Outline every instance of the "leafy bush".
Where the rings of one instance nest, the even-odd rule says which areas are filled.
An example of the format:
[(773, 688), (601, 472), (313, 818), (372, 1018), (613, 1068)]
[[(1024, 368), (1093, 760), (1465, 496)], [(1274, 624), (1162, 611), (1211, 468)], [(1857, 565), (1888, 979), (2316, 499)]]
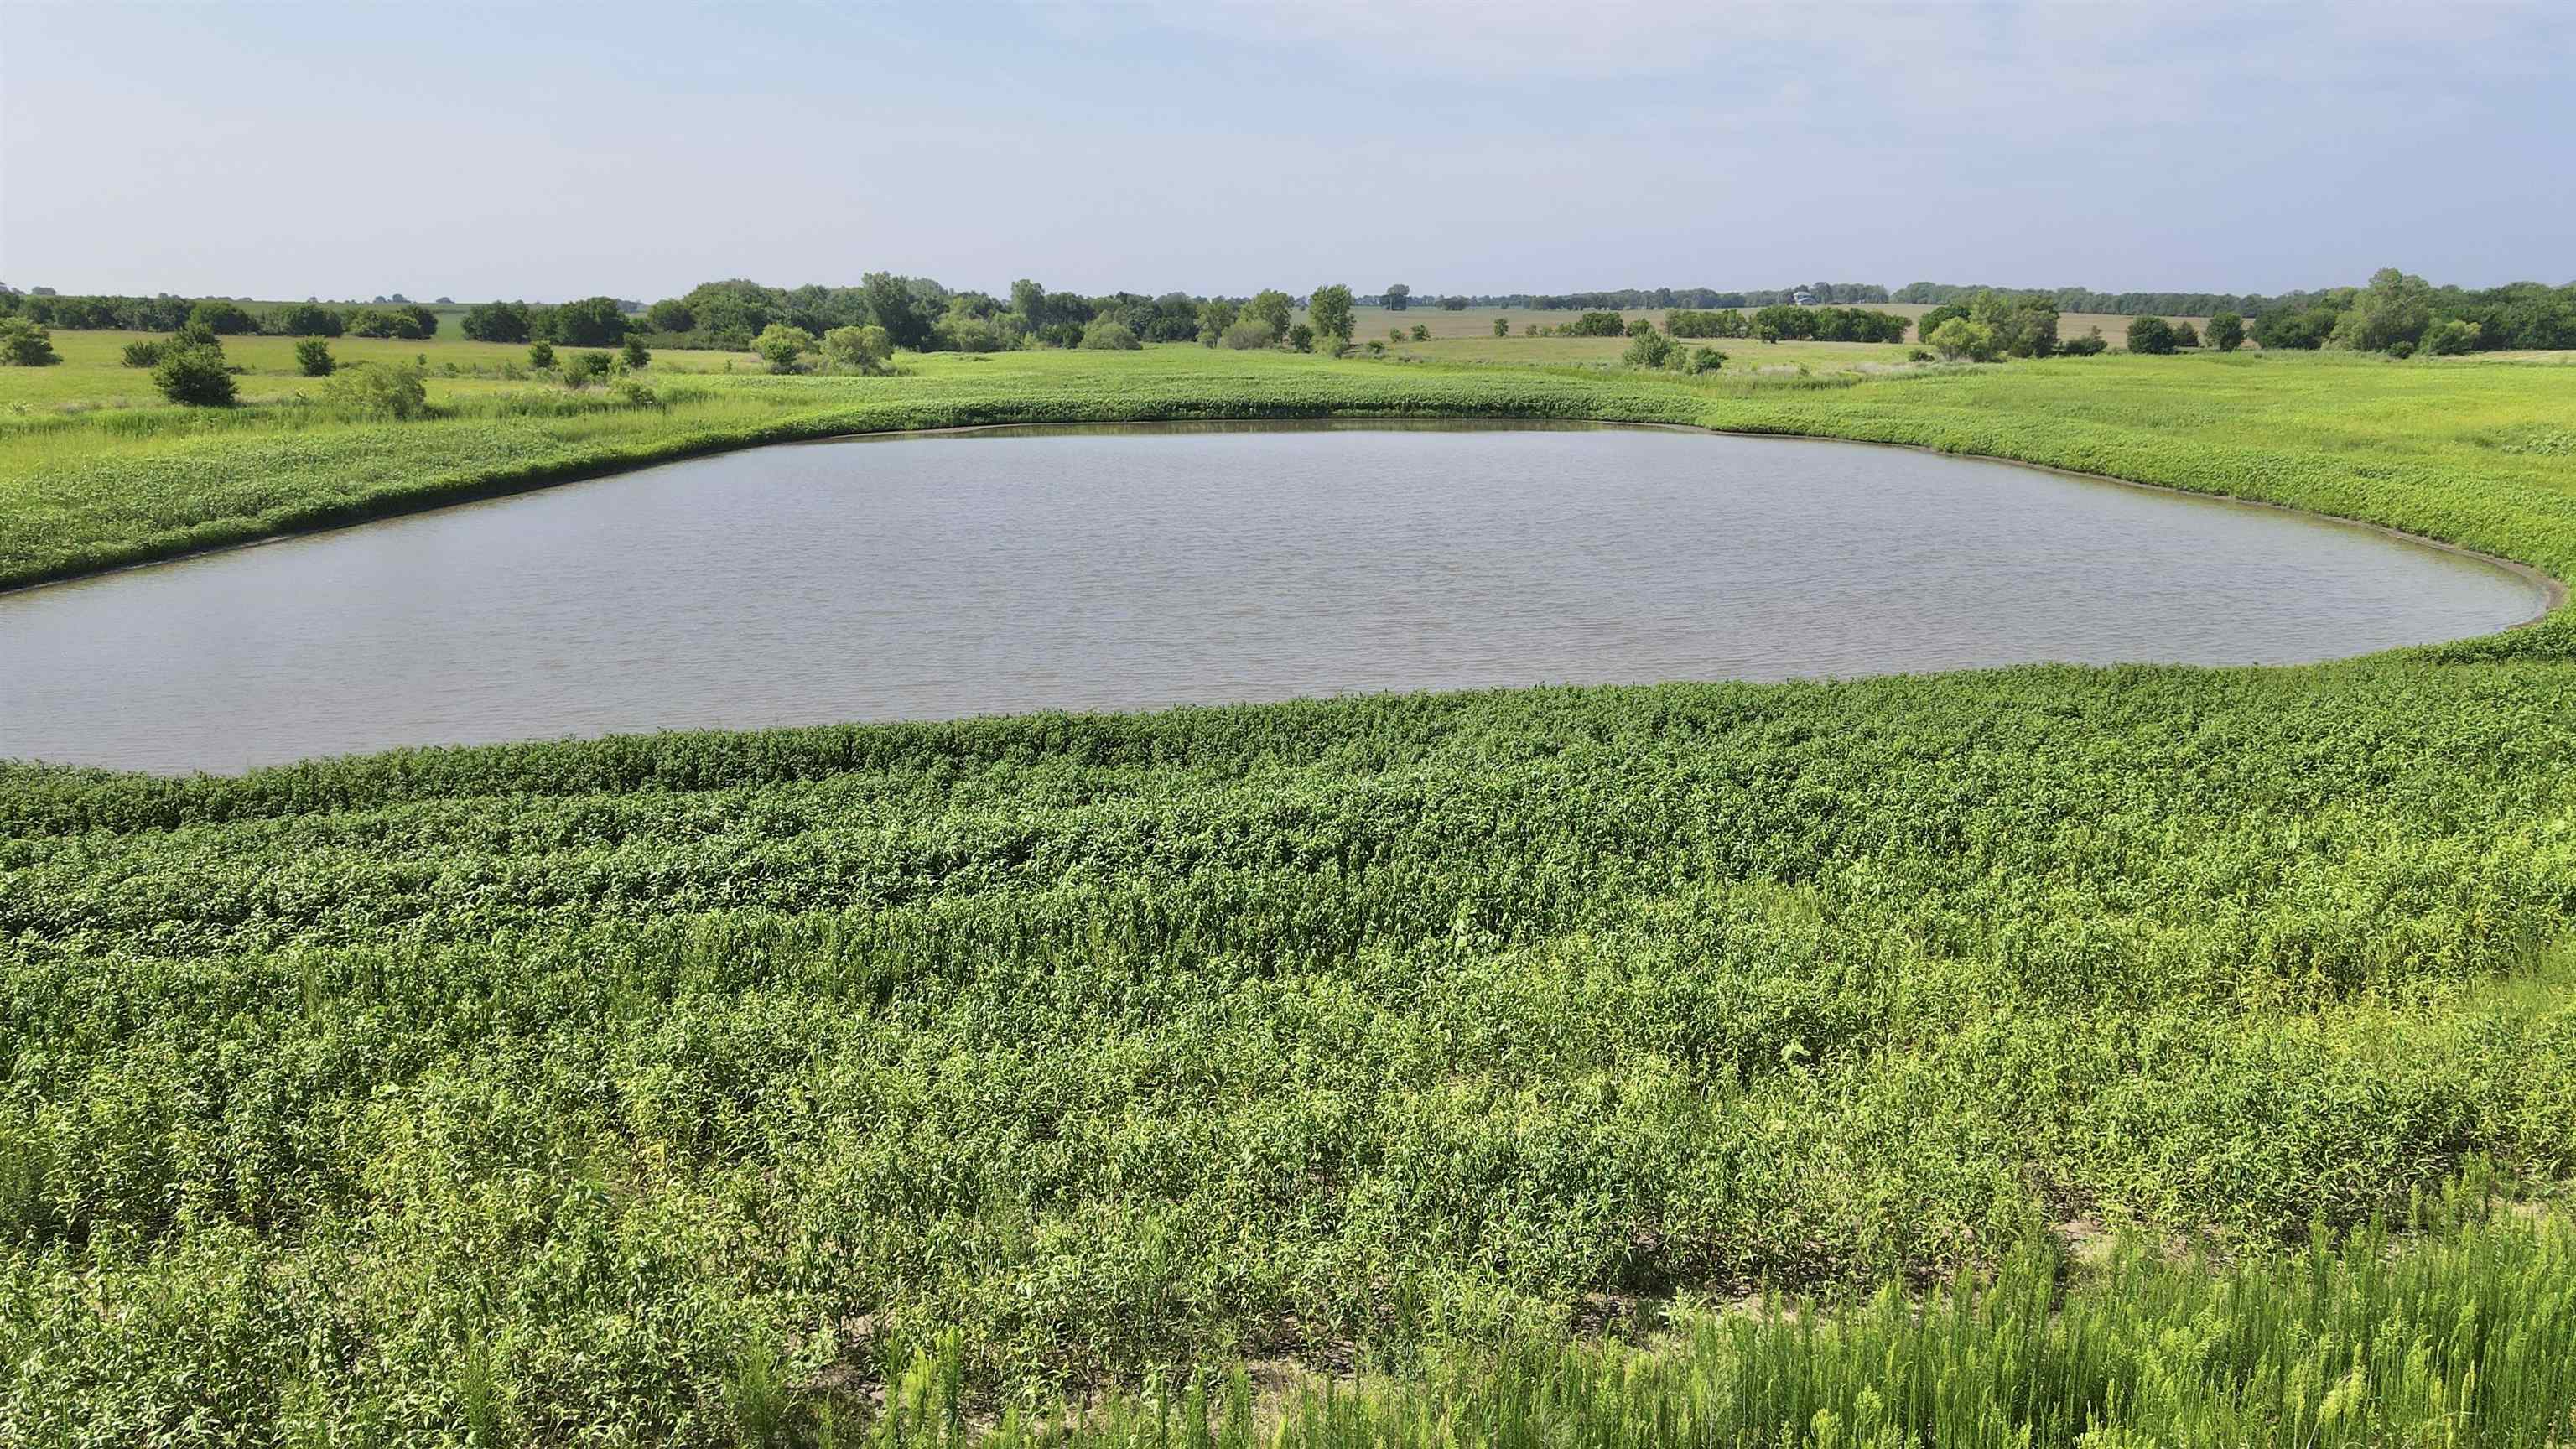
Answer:
[(528, 308), (519, 302), (497, 301), (472, 306), (464, 314), (460, 323), (461, 335), (470, 340), (506, 343), (525, 343), (531, 338), (531, 316)]
[(2109, 345), (2097, 325), (2089, 329), (2086, 336), (2065, 341), (2060, 350), (2070, 356), (2088, 357), (2104, 353)]
[(2173, 333), (2176, 348), (2195, 349), (2201, 346), (2201, 337), (2195, 326), (2186, 320), (2174, 324)]
[(339, 337), (345, 332), (345, 319), (334, 309), (311, 303), (293, 303), (273, 309), (262, 321), (261, 330), (269, 335), (303, 337)]
[(2421, 350), (2430, 355), (2460, 355), (2475, 351), (2482, 337), (2479, 326), (2462, 319), (2449, 318), (2435, 321), (2428, 326), (2421, 341)]
[(1672, 339), (1649, 326), (1645, 330), (1633, 332), (1631, 342), (1622, 355), (1623, 362), (1631, 367), (1660, 369), (1671, 363), (1678, 345)]
[(0, 365), (23, 366), (44, 366), (58, 363), (60, 359), (51, 341), (49, 331), (19, 316), (0, 317)]
[(250, 333), (256, 330), (256, 321), (247, 311), (229, 300), (213, 299), (196, 303), (187, 314), (187, 323), (191, 328), (200, 327), (219, 336), (230, 336)]
[(1586, 311), (1574, 321), (1564, 325), (1561, 329), (1564, 335), (1595, 337), (1618, 337), (1626, 334), (1625, 323), (1617, 311)]
[(1123, 323), (1112, 319), (1103, 318), (1095, 320), (1085, 328), (1079, 345), (1082, 350), (1139, 350), (1141, 344), (1135, 333)]
[(1314, 327), (1304, 322), (1297, 322), (1288, 329), (1284, 339), (1289, 349), (1300, 353), (1314, 350), (1318, 335)]
[(602, 351), (585, 351), (574, 354), (564, 369), (564, 382), (569, 386), (578, 388), (607, 379), (615, 370), (616, 362), (612, 355)]
[(530, 343), (527, 354), (528, 366), (533, 370), (542, 372), (553, 369), (556, 364), (556, 354), (553, 345), (547, 341), (540, 340)]
[(889, 370), (892, 347), (890, 336), (883, 327), (869, 325), (840, 327), (826, 331), (821, 340), (821, 350), (827, 364), (835, 370), (868, 375), (881, 375)]
[(1682, 365), (1685, 371), (1692, 374), (1703, 374), (1721, 370), (1728, 358), (1728, 354), (1714, 347), (1701, 346), (1690, 349), (1687, 360)]
[(337, 364), (328, 342), (320, 338), (307, 338), (297, 344), (295, 355), (301, 373), (306, 376), (321, 377), (332, 374)]
[(652, 355), (641, 337), (631, 334), (623, 341), (620, 351), (620, 360), (623, 366), (630, 371), (642, 371), (650, 365)]
[(2233, 311), (2221, 311), (2211, 316), (2206, 338), (2208, 345), (2222, 353), (2231, 353), (2241, 347), (2246, 338), (2245, 324), (2241, 316)]
[(148, 369), (158, 364), (164, 344), (150, 340), (138, 340), (125, 344), (120, 353), (121, 364), (127, 368)]
[(236, 401), (237, 385), (220, 347), (209, 343), (176, 339), (164, 345), (152, 375), (156, 386), (170, 402), (194, 406), (228, 406)]
[(1430, 340), (1431, 335), (1426, 324), (1416, 323), (1410, 329), (1410, 341), (1425, 342)]
[(1222, 336), (1222, 346), (1235, 350), (1251, 350), (1272, 347), (1278, 338), (1263, 322), (1245, 317), (1229, 325)]
[(556, 343), (569, 346), (603, 347), (617, 345), (629, 331), (626, 317), (618, 300), (604, 296), (593, 296), (555, 307), (546, 314), (547, 336)]
[(1963, 316), (1953, 316), (1939, 324), (1925, 340), (1944, 357), (1950, 360), (1992, 361), (1999, 353), (1993, 329)]
[(425, 340), (431, 333), (412, 309), (368, 307), (360, 309), (351, 314), (346, 321), (346, 335), (363, 338), (406, 340)]
[(2165, 318), (2150, 315), (2135, 318), (2126, 329), (2128, 350), (2134, 354), (2147, 355), (2173, 354), (2179, 344), (2175, 329)]
[(815, 338), (804, 329), (783, 323), (771, 323), (754, 339), (753, 350), (762, 357), (772, 374), (787, 374), (799, 371), (802, 356), (815, 348)]
[(340, 368), (330, 376), (323, 393), (324, 404), (337, 413), (356, 419), (401, 421), (419, 418), (429, 412), (422, 370), (413, 365), (375, 363)]

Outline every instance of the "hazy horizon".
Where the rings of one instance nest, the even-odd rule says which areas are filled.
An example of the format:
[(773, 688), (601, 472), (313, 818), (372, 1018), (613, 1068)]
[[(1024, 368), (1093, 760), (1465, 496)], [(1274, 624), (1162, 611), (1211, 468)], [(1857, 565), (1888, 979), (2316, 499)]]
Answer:
[(1421, 295), (1916, 281), (2147, 291), (2269, 292), (2358, 283), (2383, 265), (2469, 286), (2576, 279), (2575, 13), (2536, 6), (2161, 8), (2043, 5), (1803, 6), (1237, 5), (1134, 0), (1117, 6), (820, 7), (15, 4), (0, 10), (0, 279), (20, 288), (274, 298), (671, 296), (712, 277), (843, 284), (885, 269), (999, 293), (1021, 275), (1061, 290), (1236, 294), (1341, 281), (1366, 294), (1401, 280)]

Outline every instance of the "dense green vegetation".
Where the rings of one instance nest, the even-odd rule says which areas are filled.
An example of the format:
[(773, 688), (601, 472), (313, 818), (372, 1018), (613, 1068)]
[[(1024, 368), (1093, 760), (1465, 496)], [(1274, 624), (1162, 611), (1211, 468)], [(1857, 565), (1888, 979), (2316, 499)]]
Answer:
[[(0, 1333), (10, 1345), (0, 1418), (24, 1442), (800, 1442), (840, 1429), (946, 1440), (1104, 1384), (1144, 1395), (1083, 1419), (1086, 1434), (1164, 1442), (1921, 1442), (2378, 1442), (2445, 1429), (2467, 1442), (2533, 1443), (2570, 1433), (2568, 1228), (2487, 1201), (2548, 1197), (2576, 1164), (2576, 631), (2565, 614), (2491, 639), (2301, 670), (2041, 669), (1835, 683), (1556, 690), (421, 751), (192, 781), (0, 766)], [(1202, 346), (898, 357), (893, 375), (702, 375), (650, 396), (461, 384), (404, 421), (315, 402), (0, 419), (0, 578), (22, 581), (707, 449), (842, 431), (1051, 419), (1402, 414), (1588, 416), (1845, 436), (2004, 456), (2362, 516), (2576, 575), (2576, 372), (2500, 363), (2353, 356), (2107, 357), (1832, 378), (1594, 374), (1357, 361)], [(1331, 1397), (1226, 1387), (1245, 1361), (1393, 1376)], [(1837, 1296), (1835, 1311), (1712, 1314), (1764, 1284)], [(2466, 1174), (2476, 1185), (2397, 1246), (2370, 1232)], [(2066, 1263), (2059, 1242), (2139, 1230), (2109, 1262)]]

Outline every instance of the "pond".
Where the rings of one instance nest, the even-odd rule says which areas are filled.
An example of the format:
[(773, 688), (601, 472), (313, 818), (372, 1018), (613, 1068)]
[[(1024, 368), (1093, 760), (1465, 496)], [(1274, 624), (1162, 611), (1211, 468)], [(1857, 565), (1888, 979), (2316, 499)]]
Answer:
[(1392, 690), (1873, 674), (2047, 661), (2233, 664), (2307, 661), (2491, 632), (2535, 614), (2539, 585), (2493, 564), (2347, 524), (1973, 460), (1850, 444), (1605, 427), (1373, 423), (1047, 429), (851, 440), (735, 453), (0, 597), (0, 756), (166, 771), (223, 770), (409, 744), (483, 742), (676, 728), (935, 718), (1044, 709), (1129, 709)]

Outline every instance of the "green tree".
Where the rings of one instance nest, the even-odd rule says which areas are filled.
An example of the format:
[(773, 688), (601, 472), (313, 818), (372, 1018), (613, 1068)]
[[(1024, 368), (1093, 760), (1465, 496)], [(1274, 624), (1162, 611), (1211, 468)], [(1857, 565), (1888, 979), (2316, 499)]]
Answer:
[(2246, 337), (2244, 321), (2238, 313), (2231, 311), (2221, 311), (2211, 316), (2206, 335), (2207, 344), (2222, 353), (2232, 353), (2242, 345)]
[(1394, 284), (1385, 289), (1384, 304), (1389, 310), (1400, 311), (1406, 310), (1409, 306), (1411, 291), (1410, 286), (1403, 284)]
[(1301, 352), (1312, 350), (1317, 340), (1317, 334), (1314, 328), (1306, 322), (1299, 322), (1292, 325), (1286, 333), (1285, 341), (1291, 350)]
[(0, 364), (15, 366), (44, 366), (58, 363), (60, 359), (50, 339), (50, 331), (22, 317), (10, 316), (0, 319)]
[(799, 370), (801, 356), (814, 349), (815, 340), (812, 334), (801, 328), (783, 323), (770, 323), (754, 341), (753, 350), (762, 357), (772, 374), (788, 374)]
[(468, 308), (460, 322), (461, 335), (470, 340), (504, 343), (526, 343), (531, 337), (531, 319), (529, 310), (524, 303), (502, 301), (479, 304)]
[(1142, 345), (1134, 330), (1113, 316), (1102, 316), (1085, 327), (1079, 347), (1083, 350), (1140, 350)]
[(2432, 289), (2421, 279), (2393, 269), (2381, 269), (2354, 298), (2352, 305), (2335, 324), (2331, 337), (2333, 346), (2363, 351), (2387, 351), (2400, 342), (2416, 344), (2431, 322)]
[(1941, 322), (1925, 340), (1946, 359), (1953, 360), (1989, 361), (1998, 355), (1998, 345), (1992, 328), (1963, 316), (1953, 316)]
[(683, 299), (665, 299), (653, 303), (644, 314), (647, 325), (654, 332), (666, 334), (684, 334), (696, 329), (696, 317), (694, 311)]
[(531, 343), (528, 349), (528, 365), (532, 370), (543, 371), (552, 369), (556, 364), (555, 350), (550, 342), (539, 340)]
[(620, 359), (628, 371), (639, 371), (648, 367), (652, 356), (641, 337), (630, 333), (621, 344)]
[(187, 321), (191, 326), (202, 326), (220, 337), (251, 333), (256, 330), (255, 320), (237, 304), (225, 299), (211, 299), (195, 304), (189, 311)]
[(301, 375), (311, 377), (329, 376), (335, 369), (336, 361), (326, 340), (319, 338), (307, 338), (296, 344), (295, 355)]
[(1199, 341), (1210, 347), (1217, 346), (1237, 321), (1240, 310), (1238, 304), (1222, 299), (1213, 299), (1199, 305), (1198, 313), (1199, 325), (1197, 336)]
[(1313, 328), (1312, 350), (1336, 355), (1350, 344), (1354, 326), (1352, 294), (1347, 286), (1334, 284), (1316, 288), (1310, 298), (1307, 313), (1309, 325)]
[(2164, 317), (2149, 315), (2135, 318), (2127, 327), (2128, 350), (2134, 354), (2151, 355), (2171, 354), (2177, 349), (2177, 339), (2172, 326)]
[(861, 287), (872, 323), (885, 329), (894, 346), (906, 350), (921, 351), (930, 338), (930, 322), (922, 313), (908, 280), (885, 272), (873, 272), (863, 275)]
[(2480, 327), (2460, 317), (2436, 320), (2428, 326), (2421, 340), (2421, 350), (2430, 355), (2461, 355), (2476, 349), (2481, 339)]
[(1500, 338), (1507, 338), (1510, 334), (1510, 324), (1507, 316), (1497, 316), (1493, 323), (1493, 336)]
[(1444, 310), (1455, 311), (1465, 310), (1469, 305), (1469, 299), (1462, 295), (1453, 295), (1443, 298), (1441, 305)]
[(584, 347), (608, 347), (621, 343), (628, 330), (625, 314), (615, 298), (594, 295), (552, 309), (550, 339), (560, 345)]
[(1288, 335), (1292, 320), (1292, 301), (1284, 292), (1273, 289), (1266, 289), (1257, 294), (1242, 308), (1239, 320), (1263, 329), (1265, 340), (1262, 345), (1273, 345)]
[(2201, 346), (2201, 338), (2198, 331), (2191, 322), (2185, 320), (2174, 324), (2174, 340), (2177, 348), (2196, 349)]

